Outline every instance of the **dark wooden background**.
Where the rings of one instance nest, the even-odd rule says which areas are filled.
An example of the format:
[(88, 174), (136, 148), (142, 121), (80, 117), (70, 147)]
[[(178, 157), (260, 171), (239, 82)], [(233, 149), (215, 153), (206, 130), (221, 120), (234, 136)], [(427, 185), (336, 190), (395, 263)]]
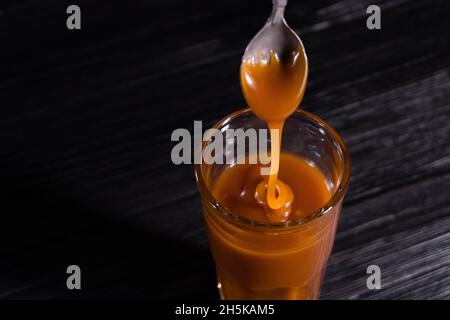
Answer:
[[(186, 298), (217, 298), (213, 261), (209, 253), (192, 166), (175, 166), (170, 162), (171, 132), (178, 127), (192, 128), (194, 119), (209, 125), (244, 105), (238, 81), (239, 63), (246, 44), (264, 23), (270, 12), (270, 0), (112, 1), (23, 1), (13, 0), (0, 3), (0, 299)], [(376, 2), (382, 9), (382, 30), (370, 31), (366, 28), (366, 7), (374, 1), (290, 0), (286, 20), (301, 36), (310, 60), (310, 78), (303, 107), (330, 122), (343, 135), (352, 155), (352, 175), (322, 293), (324, 299), (450, 299), (450, 5), (449, 1), (385, 0)], [(70, 32), (66, 27), (66, 6), (75, 3), (82, 8), (82, 30)], [(76, 264), (82, 268), (82, 291), (69, 291), (66, 287), (66, 266)], [(375, 263), (382, 269), (382, 290), (370, 291), (366, 288), (366, 268)]]

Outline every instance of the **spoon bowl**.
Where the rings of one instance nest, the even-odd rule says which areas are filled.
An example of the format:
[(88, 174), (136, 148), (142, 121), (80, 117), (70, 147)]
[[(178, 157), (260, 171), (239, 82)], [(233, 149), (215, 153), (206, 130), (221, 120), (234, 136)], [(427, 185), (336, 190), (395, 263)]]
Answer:
[(284, 17), (285, 8), (287, 4), (287, 0), (273, 0), (273, 7), (271, 15), (261, 30), (253, 38), (248, 45), (243, 56), (242, 60), (251, 63), (257, 63), (259, 62), (266, 63), (270, 61), (271, 52), (279, 59), (281, 63), (286, 64), (292, 63), (292, 57), (297, 55), (307, 63), (307, 59), (303, 44), (298, 36), (288, 25)]

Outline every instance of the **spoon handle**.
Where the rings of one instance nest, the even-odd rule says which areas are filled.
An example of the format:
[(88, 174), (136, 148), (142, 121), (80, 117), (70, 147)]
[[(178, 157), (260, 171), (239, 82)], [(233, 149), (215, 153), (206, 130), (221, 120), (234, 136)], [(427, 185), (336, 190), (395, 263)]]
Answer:
[(271, 16), (269, 19), (273, 24), (277, 24), (281, 23), (284, 19), (284, 14), (285, 8), (287, 4), (287, 0), (272, 0), (273, 4), (273, 6)]
[(285, 7), (287, 4), (288, 0), (272, 0), (274, 6), (281, 7)]

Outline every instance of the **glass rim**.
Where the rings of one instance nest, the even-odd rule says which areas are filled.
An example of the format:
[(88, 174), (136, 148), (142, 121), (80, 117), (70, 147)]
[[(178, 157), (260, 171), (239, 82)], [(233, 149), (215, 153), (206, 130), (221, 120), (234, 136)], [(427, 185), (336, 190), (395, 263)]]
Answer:
[[(347, 191), (350, 177), (350, 157), (345, 143), (343, 139), (332, 126), (322, 119), (312, 113), (299, 108), (294, 113), (312, 120), (321, 127), (325, 129), (328, 134), (331, 135), (333, 142), (337, 142), (342, 156), (342, 167), (341, 180), (339, 184), (328, 201), (319, 209), (307, 216), (286, 222), (274, 223), (268, 223), (247, 219), (233, 212), (222, 205), (211, 193), (204, 180), (202, 173), (203, 160), (200, 164), (195, 164), (195, 174), (196, 180), (202, 199), (206, 198), (207, 202), (225, 218), (235, 223), (248, 227), (264, 228), (268, 231), (272, 231), (283, 230), (300, 227), (309, 224), (330, 212), (343, 198)], [(245, 108), (234, 112), (226, 116), (214, 124), (211, 128), (219, 129), (237, 117), (250, 113), (256, 117), (253, 113), (250, 108)], [(202, 151), (204, 147), (209, 141), (202, 141)]]

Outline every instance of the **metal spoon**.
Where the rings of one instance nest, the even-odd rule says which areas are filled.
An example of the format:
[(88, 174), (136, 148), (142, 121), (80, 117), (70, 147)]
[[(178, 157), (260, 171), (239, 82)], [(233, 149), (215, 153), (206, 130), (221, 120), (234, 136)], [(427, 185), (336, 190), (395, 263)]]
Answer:
[(300, 52), (300, 59), (304, 59), (307, 64), (307, 59), (303, 44), (297, 34), (288, 26), (284, 17), (285, 8), (287, 4), (287, 0), (273, 0), (273, 7), (271, 15), (264, 26), (253, 38), (248, 45), (243, 56), (242, 60), (253, 63), (264, 62), (268, 62), (270, 58), (270, 53), (271, 51), (276, 54), (282, 63), (288, 63), (293, 54)]

